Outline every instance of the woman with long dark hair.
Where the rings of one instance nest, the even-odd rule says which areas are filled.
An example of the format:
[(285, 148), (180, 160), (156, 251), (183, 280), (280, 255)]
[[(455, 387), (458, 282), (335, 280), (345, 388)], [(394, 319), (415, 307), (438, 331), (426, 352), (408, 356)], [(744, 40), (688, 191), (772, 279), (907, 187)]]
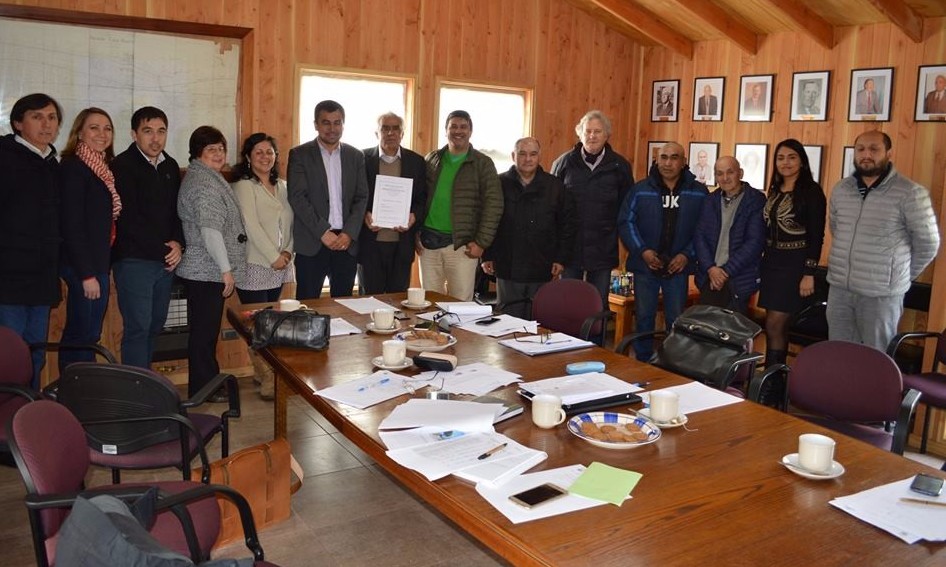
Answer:
[(765, 252), (762, 264), (759, 306), (766, 309), (766, 338), (767, 342), (766, 365), (785, 362), (787, 347), (787, 328), (790, 316), (802, 306), (803, 299), (814, 293), (814, 274), (819, 262), (824, 238), (826, 206), (826, 199), (822, 188), (813, 178), (809, 160), (802, 144), (794, 139), (785, 139), (776, 146), (771, 180), (764, 210), (767, 231)]

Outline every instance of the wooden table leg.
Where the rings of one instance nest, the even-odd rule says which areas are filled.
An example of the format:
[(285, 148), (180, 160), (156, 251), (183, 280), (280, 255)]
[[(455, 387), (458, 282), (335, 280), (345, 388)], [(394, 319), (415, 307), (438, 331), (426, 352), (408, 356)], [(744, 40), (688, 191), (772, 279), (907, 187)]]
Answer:
[(288, 401), (291, 394), (291, 388), (279, 371), (275, 371), (275, 385), (274, 418), (274, 438), (286, 438), (288, 429)]

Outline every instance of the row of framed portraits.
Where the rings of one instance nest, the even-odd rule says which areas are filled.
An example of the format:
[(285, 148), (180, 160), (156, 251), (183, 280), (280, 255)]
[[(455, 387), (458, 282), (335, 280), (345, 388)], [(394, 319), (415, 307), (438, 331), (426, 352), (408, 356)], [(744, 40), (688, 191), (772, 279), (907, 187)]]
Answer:
[[(735, 143), (734, 155), (743, 169), (743, 179), (753, 187), (765, 191), (769, 180), (769, 144)], [(710, 142), (690, 142), (688, 150), (688, 167), (700, 182), (708, 186), (715, 186), (714, 165), (719, 156), (720, 143)], [(824, 146), (818, 145), (804, 145), (814, 180), (824, 187), (825, 180), (822, 179), (822, 170)], [(843, 146), (841, 176), (831, 180), (831, 184), (854, 173), (854, 146)], [(661, 147), (668, 142), (665, 141), (649, 141), (648, 152), (652, 163), (656, 161)]]
[[(893, 89), (894, 68), (857, 69), (852, 71), (848, 107), (848, 121), (890, 121)], [(793, 73), (790, 121), (827, 121), (828, 102), (831, 71)], [(915, 121), (946, 121), (946, 64), (919, 66), (915, 112)], [(744, 122), (767, 122), (772, 120), (775, 74), (762, 75), (748, 75), (740, 77), (739, 110), (738, 120)], [(694, 79), (693, 121), (722, 121), (726, 77), (705, 77)], [(661, 80), (653, 82), (652, 122), (678, 121), (680, 80)]]

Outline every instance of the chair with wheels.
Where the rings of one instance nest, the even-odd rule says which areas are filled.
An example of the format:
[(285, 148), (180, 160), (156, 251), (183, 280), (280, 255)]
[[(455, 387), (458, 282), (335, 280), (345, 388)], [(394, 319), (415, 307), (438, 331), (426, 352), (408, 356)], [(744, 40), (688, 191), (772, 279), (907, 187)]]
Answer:
[(929, 372), (903, 373), (904, 388), (914, 389), (922, 393), (922, 401), (926, 407), (921, 440), (920, 453), (926, 453), (930, 422), (930, 408), (946, 409), (946, 375), (943, 371), (946, 367), (946, 328), (942, 333), (924, 332), (909, 332), (896, 335), (892, 340), (887, 349), (887, 354), (894, 359), (906, 340), (922, 338), (936, 338), (935, 345), (933, 364)]
[[(54, 399), (69, 409), (83, 425), (91, 452), (91, 463), (111, 469), (113, 482), (119, 483), (121, 469), (151, 469), (173, 466), (181, 469), (184, 480), (190, 479), (191, 461), (198, 456), (205, 473), (209, 465), (205, 447), (217, 433), (221, 434), (221, 457), (227, 457), (229, 446), (229, 418), (240, 417), (240, 401), (236, 379), (230, 374), (219, 374), (193, 397), (182, 401), (178, 390), (166, 377), (150, 370), (118, 364), (74, 363), (68, 367), (64, 376), (48, 389)], [(229, 392), (229, 408), (218, 416), (188, 411), (202, 404), (224, 384)]]
[[(65, 406), (49, 400), (40, 400), (23, 406), (13, 417), (7, 426), (10, 448), (27, 490), (26, 501), (37, 565), (45, 567), (55, 562), (58, 533), (69, 512), (71, 501), (75, 494), (85, 489), (85, 479), (90, 463), (90, 453), (82, 426), (77, 419)], [(220, 510), (216, 499), (201, 499), (186, 506), (190, 525), (186, 528), (174, 513), (163, 513), (158, 515), (150, 531), (162, 544), (179, 553), (187, 554), (196, 560), (207, 558), (220, 529)], [(165, 493), (174, 494), (205, 485), (190, 481), (167, 481), (147, 484), (108, 485), (91, 489), (91, 492), (113, 493), (131, 490), (145, 486), (156, 486)]]
[[(760, 376), (753, 379), (750, 388), (749, 398), (756, 402), (767, 381), (784, 372), (787, 376), (787, 404), (798, 417), (898, 454), (903, 454), (912, 419), (921, 393), (911, 388), (904, 393), (904, 383), (900, 371), (893, 359), (884, 353), (865, 345), (846, 341), (828, 340), (813, 344), (802, 350), (789, 368), (784, 365), (772, 365)], [(883, 424), (896, 423), (892, 434)]]

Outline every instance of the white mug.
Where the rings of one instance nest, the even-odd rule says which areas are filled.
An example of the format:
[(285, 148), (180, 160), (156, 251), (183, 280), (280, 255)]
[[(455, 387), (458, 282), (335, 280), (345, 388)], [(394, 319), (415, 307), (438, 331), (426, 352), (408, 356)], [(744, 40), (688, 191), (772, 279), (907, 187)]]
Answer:
[(651, 419), (658, 423), (668, 423), (679, 416), (679, 395), (675, 392), (664, 390), (657, 390), (649, 393), (650, 405), (649, 410)]
[(295, 299), (283, 299), (279, 301), (279, 311), (294, 311), (300, 309), (302, 306), (301, 302)]
[(425, 298), (425, 289), (420, 287), (412, 287), (407, 290), (407, 300), (408, 304), (413, 305), (420, 305), (424, 304)]
[(836, 443), (832, 438), (819, 434), (803, 434), (799, 436), (798, 455), (798, 461), (800, 466), (809, 471), (816, 473), (827, 473), (831, 471)]
[(533, 397), (531, 401), (532, 413), (532, 418), (535, 425), (542, 428), (552, 428), (564, 422), (566, 418), (566, 414), (562, 408), (562, 402), (559, 397), (549, 394), (540, 394)]
[(374, 309), (370, 316), (376, 329), (385, 330), (394, 328), (395, 316), (394, 310), (384, 308)]
[(382, 343), (382, 355), (383, 363), (387, 366), (396, 366), (401, 365), (406, 357), (406, 343), (401, 340), (387, 340)]

